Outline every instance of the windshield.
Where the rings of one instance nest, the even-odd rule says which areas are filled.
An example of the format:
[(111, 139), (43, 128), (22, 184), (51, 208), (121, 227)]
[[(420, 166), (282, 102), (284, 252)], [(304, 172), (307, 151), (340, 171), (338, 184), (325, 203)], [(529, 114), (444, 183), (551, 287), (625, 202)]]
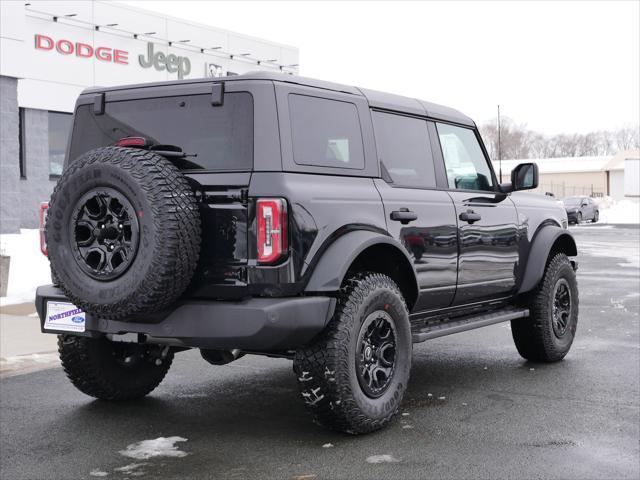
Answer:
[(563, 200), (563, 203), (567, 206), (579, 206), (581, 203), (582, 199), (581, 198), (577, 198), (573, 197), (571, 198), (567, 198)]
[(113, 145), (119, 140), (128, 137), (143, 137), (153, 144), (178, 146), (189, 155), (188, 159), (198, 168), (210, 170), (251, 170), (253, 162), (253, 105), (251, 93), (243, 92), (225, 93), (223, 106), (211, 106), (211, 95), (195, 95), (142, 99), (106, 103), (104, 115), (93, 115), (93, 105), (81, 105), (76, 112), (69, 156), (71, 162), (90, 149)]

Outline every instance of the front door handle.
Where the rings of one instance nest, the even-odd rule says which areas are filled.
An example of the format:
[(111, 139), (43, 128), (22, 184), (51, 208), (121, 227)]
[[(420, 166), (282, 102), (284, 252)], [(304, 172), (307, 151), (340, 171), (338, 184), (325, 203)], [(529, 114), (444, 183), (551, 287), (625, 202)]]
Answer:
[(470, 209), (465, 212), (463, 212), (459, 215), (459, 219), (463, 221), (465, 221), (471, 224), (472, 224), (477, 221), (481, 220), (481, 215), (477, 213), (476, 213), (472, 210)]
[(418, 217), (415, 212), (411, 211), (407, 208), (401, 208), (400, 210), (392, 211), (390, 215), (390, 219), (394, 221), (400, 221), (404, 225), (408, 224), (408, 223), (417, 219)]

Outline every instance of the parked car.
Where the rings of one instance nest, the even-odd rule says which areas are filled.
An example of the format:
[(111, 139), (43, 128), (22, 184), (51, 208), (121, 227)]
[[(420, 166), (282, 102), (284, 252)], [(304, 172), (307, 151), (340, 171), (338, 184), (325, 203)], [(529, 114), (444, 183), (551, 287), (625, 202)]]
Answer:
[(591, 221), (592, 223), (596, 223), (599, 219), (599, 210), (597, 205), (590, 197), (569, 197), (562, 200), (567, 214), (568, 222), (571, 223), (579, 224), (587, 220)]
[(529, 162), (513, 169), (510, 183), (499, 184), (474, 121), (451, 108), (394, 95), (293, 76), (259, 73), (224, 78), (88, 89), (77, 100), (64, 171), (52, 195), (46, 218), (46, 244), (55, 284), (38, 287), (36, 302), (43, 332), (57, 334), (62, 364), (71, 382), (83, 393), (105, 400), (129, 400), (147, 395), (164, 379), (176, 352), (195, 348), (213, 365), (222, 365), (249, 354), (291, 358), (303, 402), (319, 423), (355, 435), (387, 426), (399, 408), (409, 381), (413, 343), (510, 320), (517, 352), (532, 362), (557, 362), (567, 354), (575, 336), (578, 319), (577, 250), (563, 210), (552, 198), (522, 191), (538, 187), (538, 168)]

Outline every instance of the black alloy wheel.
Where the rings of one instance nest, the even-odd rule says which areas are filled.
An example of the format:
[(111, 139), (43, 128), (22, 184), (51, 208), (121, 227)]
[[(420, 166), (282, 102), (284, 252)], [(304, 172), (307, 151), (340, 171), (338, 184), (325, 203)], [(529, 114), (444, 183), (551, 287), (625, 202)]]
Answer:
[(386, 391), (391, 382), (393, 376), (396, 356), (396, 331), (393, 321), (387, 312), (379, 310), (370, 314), (364, 321), (361, 327), (358, 340), (359, 347), (356, 356), (356, 372), (359, 383), (365, 394), (371, 398), (378, 398)]
[(571, 297), (571, 290), (566, 279), (564, 278), (559, 278), (555, 286), (553, 295), (552, 318), (553, 331), (557, 338), (561, 338), (566, 334), (569, 321), (571, 317), (572, 300)]
[(72, 251), (78, 264), (83, 271), (94, 279), (106, 281), (116, 278), (125, 272), (132, 262), (138, 249), (139, 237), (139, 226), (135, 211), (130, 201), (121, 193), (117, 190), (112, 188), (102, 188), (89, 191), (78, 200), (72, 213), (70, 229), (74, 234), (69, 237)]

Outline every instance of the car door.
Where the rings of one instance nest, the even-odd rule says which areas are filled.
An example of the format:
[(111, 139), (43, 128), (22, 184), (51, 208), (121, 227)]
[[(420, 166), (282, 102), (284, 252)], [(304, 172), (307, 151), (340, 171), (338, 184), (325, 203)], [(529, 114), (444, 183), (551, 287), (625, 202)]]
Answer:
[(590, 198), (586, 198), (587, 203), (588, 213), (588, 219), (593, 220), (595, 216), (595, 211), (596, 207), (595, 206), (595, 202)]
[(440, 146), (437, 161), (444, 162), (448, 192), (454, 203), (457, 218), (459, 247), (457, 288), (453, 304), (459, 305), (506, 296), (515, 288), (519, 256), (518, 218), (515, 206), (509, 196), (500, 192), (492, 169), (475, 129), (444, 123), (436, 122), (437, 136), (434, 140)]
[(457, 274), (457, 228), (453, 201), (446, 191), (437, 189), (433, 158), (427, 121), (420, 117), (373, 110), (372, 115), (377, 151), (383, 178), (373, 180), (383, 200), (388, 231), (405, 247), (413, 261), (419, 285), (419, 297), (414, 312), (450, 306), (455, 293)]

